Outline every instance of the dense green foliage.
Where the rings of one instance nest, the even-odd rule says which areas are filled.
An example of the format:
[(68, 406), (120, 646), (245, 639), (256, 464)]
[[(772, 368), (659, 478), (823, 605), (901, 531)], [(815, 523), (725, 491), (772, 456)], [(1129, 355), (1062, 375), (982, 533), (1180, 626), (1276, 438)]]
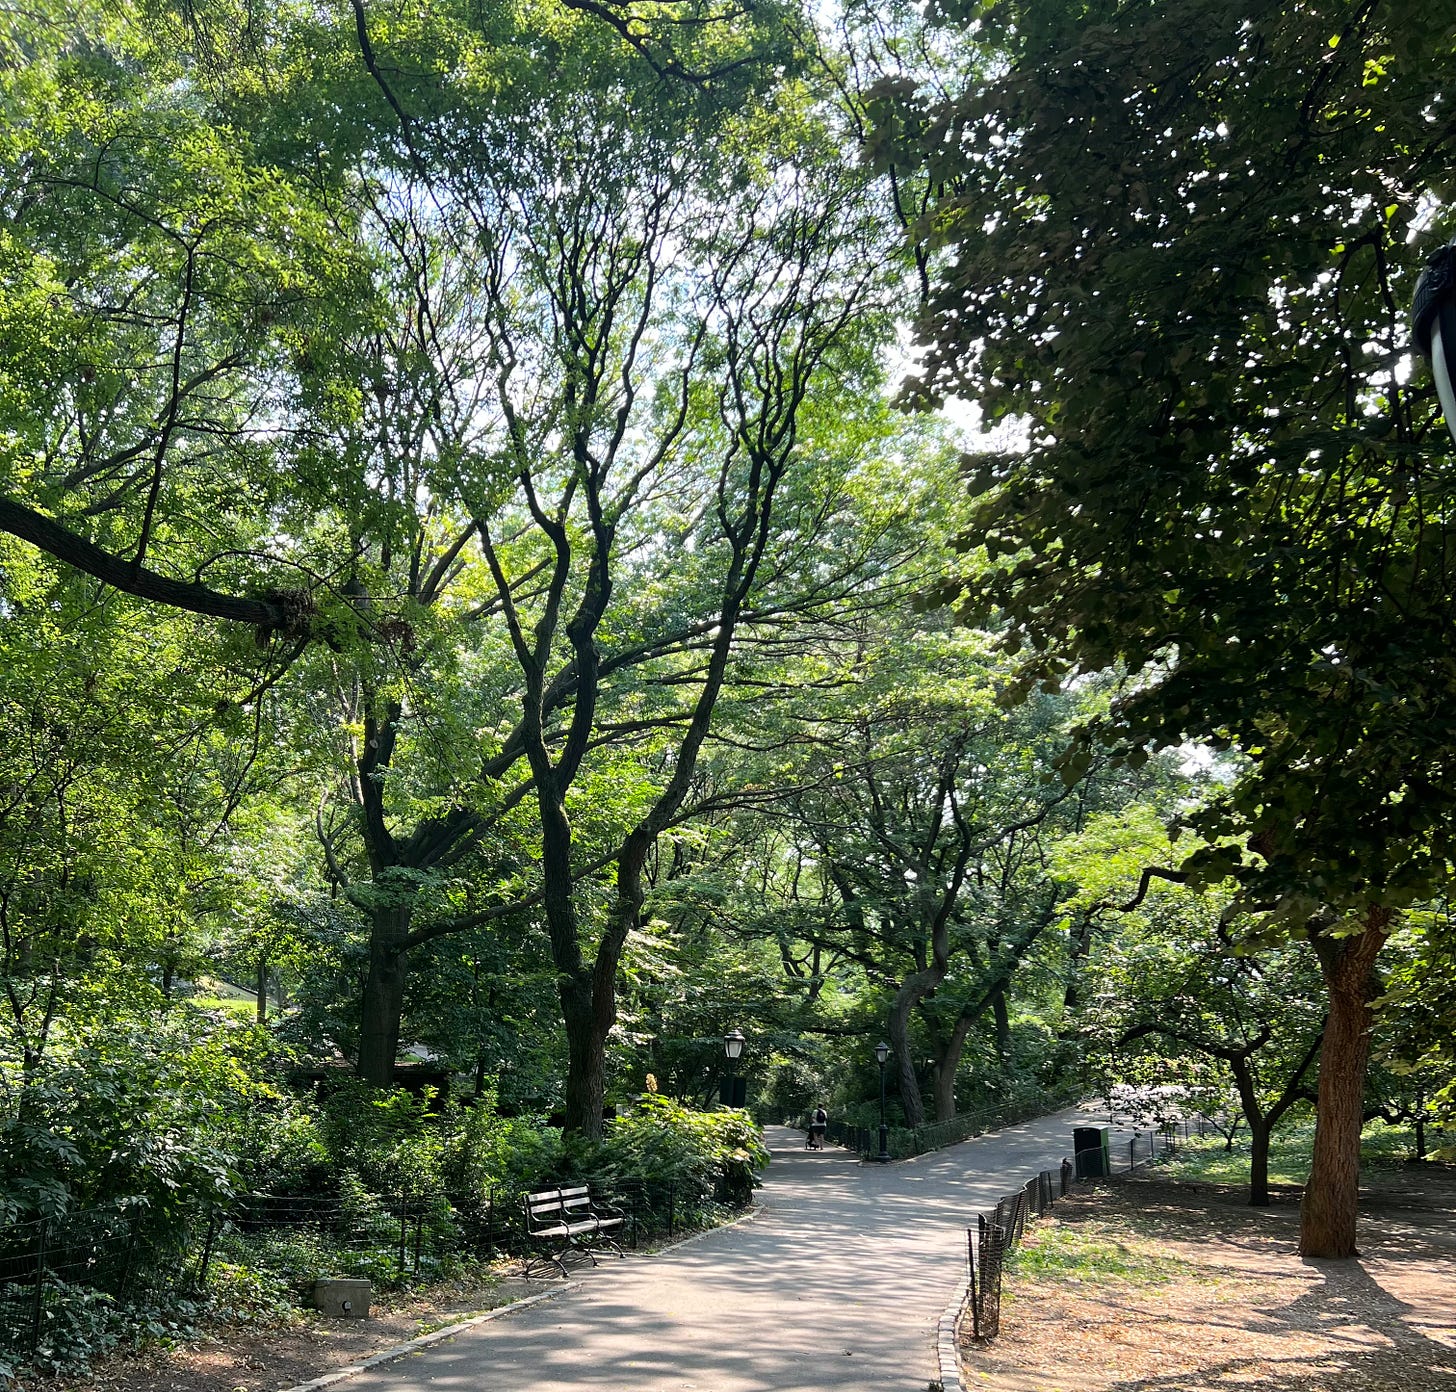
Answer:
[[(879, 1121), (881, 1037), (897, 1148), (1107, 1088), (1179, 1085), (1184, 1105), (1244, 1118), (1265, 1161), (1316, 1088), (1346, 1077), (1346, 1132), (1373, 1114), (1434, 1132), (1452, 1097), (1450, 518), (1451, 456), (1402, 354), (1396, 307), (1443, 218), (1450, 32), (1406, 0), (1342, 7), (1002, 4), (981, 12), (614, 4), (39, 4), (0, 16), (0, 1091), (0, 1226), (89, 1223), (121, 1252), (143, 1331), (201, 1309), (162, 1284), (213, 1250), (216, 1300), (267, 1318), (337, 1263), (395, 1282), (411, 1247), (423, 1277), (483, 1259), (523, 1189), (575, 1177), (621, 1193), (679, 1186), (696, 1221), (748, 1202), (765, 1156), (754, 1125), (826, 1106), (837, 1121)], [(74, 1282), (46, 1308), (51, 1362), (107, 1346), (126, 1328), (110, 1292)], [(894, 409), (900, 326), (920, 316), (913, 402), (972, 396), (997, 429), (966, 460), (956, 426)], [(747, 1035), (748, 1112), (716, 1109), (731, 1028)], [(1375, 1040), (1369, 1093), (1348, 1063)]]
[(967, 44), (1003, 57), (984, 81), (948, 91), (933, 75), (890, 74), (876, 99), (880, 160), (924, 165), (938, 189), (916, 231), (933, 262), (919, 323), (926, 351), (912, 397), (973, 396), (991, 420), (1016, 425), (1026, 448), (976, 460), (971, 485), (980, 498), (964, 543), (975, 559), (941, 592), (978, 621), (1004, 620), (1022, 691), (1110, 668), (1140, 673), (1066, 760), (1076, 778), (1100, 745), (1131, 764), (1194, 739), (1240, 754), (1231, 779), (1179, 819), (1201, 836), (1182, 870), (1199, 887), (1233, 879), (1243, 902), (1312, 939), (1331, 1002), (1321, 1078), (1322, 1143), (1302, 1240), (1307, 1254), (1353, 1253), (1359, 1112), (1375, 957), (1399, 912), (1444, 894), (1451, 874), (1456, 700), (1450, 674), (1452, 456), (1428, 387), (1411, 384), (1403, 315), (1422, 253), (1440, 238), (1453, 138), (1444, 84), (1453, 54), (1450, 28), (1417, 3), (1087, 5), (1030, 0), (993, 7), (968, 27)]

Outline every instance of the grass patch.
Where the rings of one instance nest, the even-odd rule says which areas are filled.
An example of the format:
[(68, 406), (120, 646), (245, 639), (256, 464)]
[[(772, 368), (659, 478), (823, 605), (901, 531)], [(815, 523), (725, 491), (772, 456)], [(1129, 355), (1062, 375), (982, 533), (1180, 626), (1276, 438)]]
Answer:
[(1069, 1225), (1049, 1216), (1028, 1227), (1021, 1246), (1008, 1258), (1007, 1270), (1020, 1277), (1037, 1277), (1091, 1283), (1114, 1279), (1131, 1284), (1148, 1286), (1166, 1283), (1184, 1269), (1183, 1264), (1157, 1253), (1155, 1242), (1141, 1243), (1123, 1225), (1089, 1219)]
[[(1160, 1166), (1161, 1172), (1171, 1178), (1230, 1185), (1247, 1185), (1250, 1177), (1250, 1152), (1246, 1141), (1236, 1141), (1232, 1149), (1228, 1149), (1222, 1137), (1211, 1136), (1191, 1139), (1181, 1144), (1174, 1158)], [(1269, 1159), (1269, 1181), (1277, 1185), (1302, 1185), (1307, 1178), (1312, 1150), (1313, 1125), (1298, 1124), (1276, 1133), (1271, 1140)]]
[(204, 995), (195, 995), (188, 998), (188, 1003), (200, 1010), (209, 1011), (221, 1011), (246, 1019), (250, 1019), (256, 1017), (256, 1006), (254, 1002), (239, 998)]
[[(1208, 1136), (1182, 1141), (1174, 1158), (1160, 1166), (1161, 1172), (1171, 1178), (1235, 1185), (1247, 1185), (1250, 1173), (1250, 1154), (1246, 1138), (1238, 1141), (1230, 1151), (1221, 1137)], [(1270, 1142), (1269, 1179), (1273, 1185), (1303, 1186), (1308, 1176), (1313, 1150), (1314, 1123), (1312, 1118), (1293, 1122), (1276, 1131)], [(1414, 1131), (1410, 1126), (1391, 1126), (1379, 1120), (1366, 1124), (1362, 1134), (1362, 1165), (1368, 1168), (1400, 1166), (1416, 1154)], [(1450, 1143), (1449, 1134), (1427, 1127), (1427, 1150)]]

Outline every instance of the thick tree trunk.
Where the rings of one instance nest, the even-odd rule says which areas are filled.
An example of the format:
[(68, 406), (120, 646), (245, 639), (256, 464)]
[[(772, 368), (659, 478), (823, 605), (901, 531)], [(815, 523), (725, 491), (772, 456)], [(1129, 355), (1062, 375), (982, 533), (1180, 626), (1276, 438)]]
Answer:
[(370, 961), (361, 1003), (360, 1037), (356, 1071), (362, 1080), (375, 1087), (386, 1088), (393, 1086), (395, 1063), (398, 1051), (408, 958), (400, 946), (408, 931), (412, 911), (410, 907), (392, 907), (376, 909), (371, 927)]
[(1355, 1256), (1361, 1136), (1366, 1065), (1369, 1053), (1375, 959), (1388, 934), (1391, 910), (1376, 908), (1367, 913), (1364, 933), (1337, 939), (1310, 932), (1329, 994), (1329, 1009), (1321, 1056), (1313, 1162), (1301, 1205), (1300, 1254), (1306, 1257), (1349, 1258)]
[(1249, 1118), (1251, 1144), (1249, 1202), (1250, 1206), (1270, 1206), (1269, 1182), (1269, 1154), (1271, 1130), (1262, 1117), (1256, 1120)]
[(938, 1070), (935, 1081), (935, 1103), (937, 1120), (950, 1120), (957, 1114), (955, 1088), (959, 1065), (970, 1030), (984, 1012), (985, 998), (973, 1009), (962, 1011), (938, 1062)]
[(921, 986), (922, 979), (930, 974), (923, 972), (909, 977), (896, 994), (889, 1021), (890, 1042), (894, 1058), (893, 1064), (906, 1125), (915, 1127), (925, 1124), (925, 1111), (910, 1045), (909, 1020), (914, 1006), (931, 986)]
[(266, 1025), (267, 1013), (267, 991), (268, 959), (266, 954), (260, 954), (256, 968), (256, 1014), (257, 1024), (261, 1027)]
[(651, 835), (639, 827), (627, 836), (617, 862), (617, 895), (590, 968), (580, 964), (573, 973), (561, 975), (560, 996), (568, 1048), (568, 1068), (565, 1091), (566, 1129), (596, 1140), (602, 1135), (606, 1087), (606, 1044), (616, 1020), (616, 984), (622, 950), (632, 927), (638, 923), (645, 898), (641, 872), (652, 843)]
[(590, 972), (578, 976), (561, 978), (559, 990), (567, 1048), (567, 1073), (565, 1083), (565, 1129), (592, 1139), (601, 1138), (606, 1085), (605, 1036), (597, 1027)]

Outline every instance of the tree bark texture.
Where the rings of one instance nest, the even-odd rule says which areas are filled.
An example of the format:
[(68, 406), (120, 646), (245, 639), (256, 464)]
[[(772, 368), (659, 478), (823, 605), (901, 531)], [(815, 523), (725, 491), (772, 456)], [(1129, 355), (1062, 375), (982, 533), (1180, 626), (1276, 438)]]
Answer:
[(393, 1086), (407, 973), (407, 955), (401, 946), (409, 928), (411, 908), (391, 906), (374, 911), (370, 946), (370, 961), (361, 1003), (360, 1041), (356, 1070), (359, 1078), (373, 1086), (387, 1088)]
[(918, 1080), (910, 1053), (908, 1022), (913, 1000), (907, 996), (908, 982), (898, 993), (889, 1019), (889, 1036), (894, 1058), (893, 1070), (904, 1116), (905, 1126), (916, 1127), (924, 1124), (925, 1114)]
[(1269, 1180), (1269, 1154), (1271, 1129), (1261, 1117), (1258, 1121), (1250, 1119), (1250, 1171), (1249, 1206), (1266, 1207), (1270, 1205)]
[(1321, 1056), (1313, 1162), (1301, 1205), (1300, 1255), (1307, 1257), (1350, 1258), (1357, 1255), (1356, 1235), (1365, 1074), (1370, 1044), (1375, 960), (1387, 936), (1392, 910), (1374, 907), (1367, 914), (1363, 933), (1334, 939), (1311, 929), (1310, 937), (1318, 957), (1329, 996), (1329, 1010)]

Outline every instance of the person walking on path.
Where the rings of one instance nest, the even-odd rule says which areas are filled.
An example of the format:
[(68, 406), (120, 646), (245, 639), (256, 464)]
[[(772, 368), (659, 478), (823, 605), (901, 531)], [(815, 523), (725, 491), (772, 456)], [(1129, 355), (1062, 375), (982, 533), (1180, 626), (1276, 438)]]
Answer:
[(827, 1126), (827, 1110), (821, 1105), (815, 1110), (809, 1126), (807, 1148), (821, 1151), (824, 1147)]

